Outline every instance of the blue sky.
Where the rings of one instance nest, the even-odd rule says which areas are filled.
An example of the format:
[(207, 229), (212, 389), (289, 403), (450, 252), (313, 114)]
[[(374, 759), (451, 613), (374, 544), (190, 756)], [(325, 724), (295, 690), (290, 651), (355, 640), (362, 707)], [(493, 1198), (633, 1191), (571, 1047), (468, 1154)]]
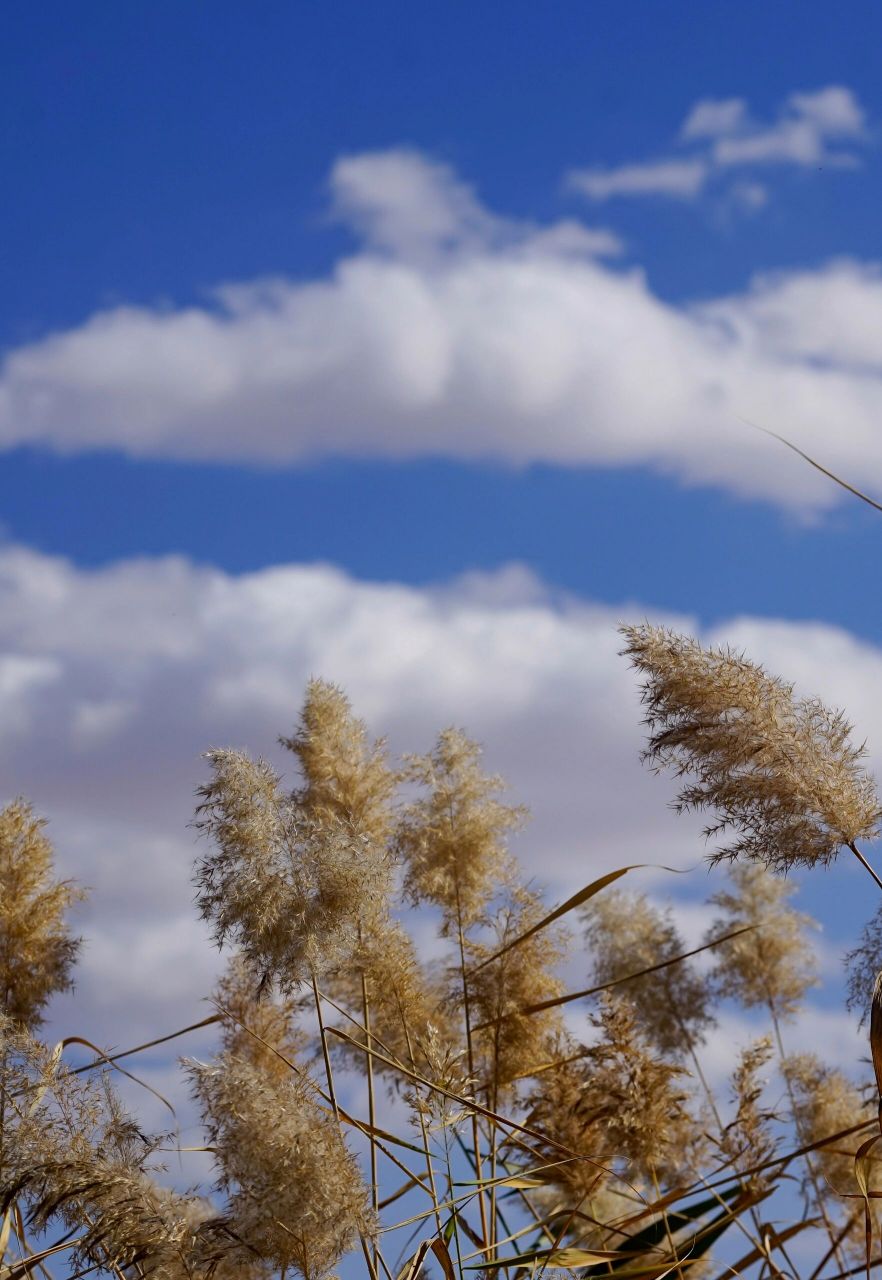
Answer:
[[(450, 167), (494, 214), (543, 224), (569, 217), (608, 227), (624, 240), (620, 269), (641, 268), (655, 297), (683, 305), (739, 292), (760, 271), (814, 269), (841, 255), (872, 262), (877, 247), (879, 90), (871, 53), (882, 22), (873, 6), (858, 6), (847, 23), (827, 5), (676, 5), (662, 17), (653, 3), (609, 6), (458, 5), (384, 6), (215, 5), (22, 9), (7, 18), (3, 145), (12, 198), (0, 210), (5, 286), (0, 304), (0, 340), (7, 353), (80, 325), (97, 311), (128, 304), (163, 309), (208, 304), (217, 285), (279, 275), (300, 282), (324, 278), (360, 241), (333, 213), (327, 177), (339, 156), (405, 147)], [(734, 500), (717, 486), (684, 487), (637, 458), (633, 467), (477, 466), (453, 455), (432, 462), (304, 458), (293, 469), (171, 464), (161, 457), (135, 463), (103, 441), (99, 454), (67, 444), (62, 410), (52, 441), (63, 457), (15, 440), (0, 473), (0, 514), (7, 536), (90, 563), (132, 554), (182, 551), (238, 571), (286, 558), (330, 560), (364, 576), (423, 582), (517, 558), (552, 582), (592, 597), (690, 609), (710, 619), (741, 611), (829, 618), (875, 635), (879, 610), (848, 587), (871, 571), (877, 523), (852, 507), (829, 517), (820, 531), (769, 505)], [(696, 101), (743, 98), (757, 119), (772, 122), (789, 93), (846, 85), (867, 117), (857, 168), (799, 165), (746, 166), (746, 176), (768, 188), (766, 207), (749, 213), (720, 182), (696, 200), (644, 197), (589, 204), (565, 180), (571, 170), (647, 162), (677, 154), (676, 134)], [(211, 533), (207, 517), (218, 504), (236, 514)], [(765, 424), (780, 427), (779, 416), (773, 396), (762, 399)], [(764, 440), (753, 452), (758, 470), (777, 447)], [(639, 344), (628, 353), (636, 381), (641, 377)], [(729, 434), (749, 433), (731, 412)], [(445, 503), (456, 508), (456, 520), (439, 518)], [(759, 406), (745, 393), (745, 416)]]
[[(882, 764), (882, 613), (877, 586), (882, 517), (849, 500), (745, 418), (781, 432), (869, 491), (882, 495), (882, 264), (878, 211), (882, 202), (882, 11), (874, 4), (769, 3), (345, 4), (212, 3), (74, 6), (53, 1), (4, 13), (0, 130), (7, 198), (0, 203), (0, 759), (4, 794), (27, 793), (50, 819), (64, 871), (93, 885), (79, 995), (58, 1005), (59, 1022), (118, 1045), (197, 1019), (217, 962), (192, 919), (188, 820), (204, 747), (229, 743), (272, 754), (277, 733), (288, 731), (309, 673), (339, 680), (395, 750), (423, 750), (446, 721), (464, 723), (536, 816), (519, 849), (555, 897), (626, 861), (701, 864), (699, 828), (670, 814), (671, 783), (640, 773), (640, 706), (617, 651), (616, 621), (646, 615), (740, 647), (847, 711)], [(809, 1048), (826, 1026), (832, 1052), (851, 1065), (859, 1042), (840, 1008), (839, 957), (872, 907), (858, 873), (846, 865), (806, 881), (804, 904), (826, 916), (820, 963), (830, 991), (793, 1036)], [(683, 932), (701, 937), (705, 875), (678, 891)], [(731, 1020), (710, 1050), (718, 1079), (743, 1028)]]

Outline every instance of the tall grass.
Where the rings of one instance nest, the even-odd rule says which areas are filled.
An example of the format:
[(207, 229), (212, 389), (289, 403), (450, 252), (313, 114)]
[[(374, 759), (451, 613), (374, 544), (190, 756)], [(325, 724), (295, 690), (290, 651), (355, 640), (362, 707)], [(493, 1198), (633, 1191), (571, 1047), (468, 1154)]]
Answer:
[[(211, 750), (194, 820), (203, 842), (194, 871), (198, 908), (229, 960), (213, 998), (219, 1042), (212, 1062), (183, 1062), (216, 1168), (216, 1184), (181, 1192), (161, 1184), (156, 1160), (168, 1137), (146, 1135), (118, 1101), (107, 1056), (75, 1069), (39, 1035), (46, 1001), (70, 982), (77, 945), (64, 920), (75, 890), (53, 879), (50, 848), (33, 813), (19, 801), (0, 816), (0, 1280), (53, 1272), (158, 1278), (328, 1277), (341, 1265), (372, 1280), (411, 1280), (430, 1271), (451, 1280), (503, 1272), (512, 1280), (565, 1269), (587, 1277), (788, 1276), (828, 1280), (868, 1267), (879, 1248), (873, 1186), (876, 1097), (815, 1056), (787, 1052), (788, 1031), (814, 981), (810, 919), (793, 909), (785, 872), (795, 865), (823, 870), (844, 852), (879, 880), (859, 843), (876, 835), (880, 814), (876, 792), (844, 719), (742, 656), (646, 625), (624, 629), (625, 651), (642, 681), (648, 726), (647, 763), (679, 778), (678, 807), (706, 812), (714, 862), (713, 923), (702, 945), (687, 947), (669, 914), (623, 884), (634, 866), (600, 876), (556, 907), (525, 882), (506, 842), (527, 816), (482, 769), (479, 748), (458, 730), (445, 729), (429, 753), (392, 762), (333, 684), (311, 681), (296, 731), (282, 742), (294, 756), (294, 785), (240, 751)], [(703, 1060), (724, 1000), (734, 1000), (768, 1024), (753, 1042), (732, 1048), (730, 1082), (720, 1091)], [(852, 999), (868, 1009), (882, 956), (882, 927), (868, 929), (854, 952)], [(561, 977), (584, 951), (584, 985), (572, 991)], [(780, 1100), (764, 1084), (774, 1062), (786, 1091)], [(581, 1037), (571, 1014), (578, 1006), (589, 1014)], [(427, 920), (437, 935), (426, 951)]]

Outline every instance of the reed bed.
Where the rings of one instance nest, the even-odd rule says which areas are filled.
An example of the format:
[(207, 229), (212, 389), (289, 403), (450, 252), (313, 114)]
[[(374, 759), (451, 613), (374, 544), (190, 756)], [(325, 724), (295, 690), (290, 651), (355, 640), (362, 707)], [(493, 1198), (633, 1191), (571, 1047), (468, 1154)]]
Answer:
[[(430, 752), (393, 762), (332, 683), (311, 681), (295, 731), (281, 741), (292, 755), (292, 780), (237, 750), (210, 750), (193, 823), (202, 839), (194, 872), (197, 905), (229, 963), (212, 1000), (218, 1043), (211, 1061), (182, 1061), (217, 1174), (212, 1186), (180, 1190), (164, 1181), (157, 1159), (169, 1136), (146, 1134), (120, 1103), (107, 1055), (73, 1068), (66, 1043), (47, 1043), (42, 1018), (50, 996), (71, 984), (78, 944), (66, 921), (78, 890), (56, 880), (44, 828), (24, 800), (0, 813), (0, 1280), (62, 1274), (181, 1280), (353, 1276), (390, 1280), (540, 1277), (564, 1271), (587, 1277), (796, 1277), (827, 1280), (868, 1269), (881, 1252), (874, 1185), (878, 1087), (870, 1075), (864, 1088), (814, 1055), (787, 1053), (787, 1031), (815, 981), (810, 919), (791, 906), (791, 867), (823, 872), (843, 854), (879, 883), (862, 845), (878, 833), (880, 801), (845, 719), (742, 656), (647, 624), (623, 628), (624, 651), (642, 684), (647, 726), (646, 763), (677, 778), (677, 807), (707, 814), (715, 919), (701, 945), (687, 947), (670, 913), (631, 888), (637, 868), (606, 873), (554, 908), (524, 879), (507, 843), (527, 816), (483, 770), (479, 747), (456, 728), (442, 731)], [(882, 964), (882, 915), (866, 927), (851, 956), (851, 1003), (870, 1015), (874, 1060), (882, 1058), (882, 1001), (873, 983)], [(752, 1042), (732, 1047), (729, 1086), (715, 1090), (702, 1058), (724, 1001), (735, 1001), (764, 1027)], [(430, 959), (414, 941), (414, 920), (436, 923)], [(583, 985), (572, 991), (563, 979), (582, 954)], [(581, 1033), (572, 1011), (588, 1012)]]

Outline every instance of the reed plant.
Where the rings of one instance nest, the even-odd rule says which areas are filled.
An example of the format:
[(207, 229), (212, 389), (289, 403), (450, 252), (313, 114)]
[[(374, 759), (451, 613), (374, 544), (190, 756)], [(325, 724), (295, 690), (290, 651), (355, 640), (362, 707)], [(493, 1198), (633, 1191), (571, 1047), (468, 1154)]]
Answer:
[[(78, 890), (56, 880), (44, 828), (23, 800), (0, 812), (0, 1280), (57, 1274), (188, 1280), (323, 1280), (337, 1274), (380, 1280), (504, 1275), (511, 1280), (573, 1270), (584, 1277), (747, 1276), (833, 1280), (875, 1263), (880, 1250), (874, 1184), (878, 1088), (786, 1047), (787, 1030), (815, 981), (811, 920), (790, 905), (792, 867), (823, 871), (844, 853), (879, 883), (863, 846), (879, 829), (880, 801), (846, 719), (741, 655), (647, 624), (623, 628), (624, 651), (642, 684), (648, 733), (646, 763), (678, 778), (677, 807), (707, 813), (713, 867), (708, 936), (688, 948), (668, 910), (621, 885), (637, 868), (606, 872), (554, 907), (523, 876), (508, 844), (527, 816), (483, 768), (480, 749), (457, 728), (444, 729), (429, 752), (393, 761), (334, 684), (312, 680), (295, 730), (280, 741), (293, 757), (292, 779), (237, 750), (210, 750), (193, 823), (202, 841), (194, 870), (197, 904), (228, 964), (211, 1000), (218, 1047), (211, 1061), (182, 1061), (216, 1172), (212, 1186), (171, 1186), (158, 1164), (169, 1135), (146, 1135), (121, 1104), (106, 1053), (73, 1067), (66, 1042), (47, 1044), (41, 1019), (50, 996), (70, 985), (78, 944), (66, 921)], [(882, 915), (866, 928), (851, 957), (851, 1001), (872, 1014), (873, 1056), (882, 1058), (880, 998), (872, 986), (882, 963)], [(738, 1002), (757, 1025), (756, 1037), (729, 1047), (730, 1083), (722, 1090), (705, 1060), (725, 1000)], [(582, 969), (584, 984), (573, 990), (562, 975)]]

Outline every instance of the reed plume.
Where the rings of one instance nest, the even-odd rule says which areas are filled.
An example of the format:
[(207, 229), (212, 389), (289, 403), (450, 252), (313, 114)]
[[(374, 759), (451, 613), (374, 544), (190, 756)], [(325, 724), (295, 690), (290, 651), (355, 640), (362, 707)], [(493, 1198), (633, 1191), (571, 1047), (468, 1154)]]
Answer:
[[(806, 1144), (816, 1142), (873, 1118), (876, 1108), (841, 1071), (827, 1066), (813, 1053), (802, 1053), (789, 1056), (782, 1065), (794, 1102), (794, 1121)], [(823, 1216), (848, 1224), (844, 1243), (855, 1260), (864, 1256), (865, 1244), (863, 1203), (857, 1199), (857, 1186), (854, 1174), (854, 1155), (866, 1135), (857, 1132), (820, 1147), (812, 1153), (812, 1162), (819, 1170), (821, 1178), (807, 1179), (804, 1185), (805, 1194)], [(872, 1202), (876, 1240), (880, 1229), (878, 1200)]]
[[(527, 1099), (527, 1124), (545, 1137), (536, 1146), (549, 1167), (541, 1174), (547, 1190), (540, 1194), (541, 1203), (554, 1220), (565, 1224), (568, 1238), (588, 1248), (621, 1238), (615, 1226), (633, 1210), (633, 1191), (642, 1185), (653, 1195), (661, 1185), (677, 1179), (684, 1170), (696, 1168), (705, 1142), (681, 1084), (686, 1073), (680, 1066), (660, 1058), (640, 1030), (635, 1010), (626, 999), (605, 993), (593, 1022), (600, 1034), (595, 1044), (576, 1052), (569, 1036), (559, 1038), (554, 1055), (557, 1065), (536, 1076)], [(562, 1157), (562, 1147), (579, 1157)]]
[[(551, 1008), (528, 1014), (522, 1011), (563, 994), (565, 988), (556, 970), (567, 952), (567, 936), (550, 928), (535, 932), (514, 947), (508, 944), (530, 931), (547, 912), (538, 895), (516, 884), (507, 890), (505, 899), (491, 921), (487, 936), (467, 943), (468, 988), (474, 1024), (483, 1028), (474, 1035), (474, 1063), (476, 1076), (486, 1090), (492, 1110), (497, 1108), (501, 1096), (519, 1079), (529, 1076), (538, 1065), (549, 1060), (549, 1045), (562, 1034), (562, 1021), (559, 1009)], [(452, 991), (450, 999), (455, 1004), (458, 995)]]
[[(725, 1166), (731, 1165), (736, 1171), (749, 1170), (767, 1163), (775, 1154), (777, 1143), (774, 1125), (779, 1118), (773, 1110), (761, 1104), (766, 1082), (759, 1075), (774, 1054), (771, 1039), (766, 1036), (757, 1039), (742, 1049), (731, 1082), (732, 1101), (735, 1107), (735, 1116), (723, 1129), (716, 1139)], [(770, 1171), (761, 1169), (745, 1178), (743, 1185), (750, 1193), (761, 1194), (771, 1186), (774, 1175)]]
[(280, 740), (299, 760), (304, 784), (297, 794), (297, 801), (315, 822), (330, 828), (341, 825), (370, 840), (377, 849), (383, 849), (389, 840), (394, 822), (392, 805), (398, 778), (387, 762), (385, 743), (381, 740), (369, 745), (365, 723), (354, 716), (349, 700), (338, 686), (320, 679), (311, 679), (308, 685), (299, 723), (293, 734)]
[(882, 971), (882, 904), (879, 905), (869, 921), (862, 927), (859, 944), (845, 955), (847, 975), (847, 1006), (849, 1010), (860, 1012), (862, 1024), (868, 1016), (878, 974)]
[(707, 932), (707, 939), (747, 926), (755, 926), (719, 946), (711, 978), (718, 995), (736, 1000), (746, 1008), (767, 1007), (775, 1019), (791, 1019), (801, 1008), (806, 992), (817, 983), (814, 952), (807, 935), (809, 928), (818, 928), (813, 918), (788, 906), (797, 886), (773, 875), (757, 864), (734, 864), (730, 870), (731, 890), (718, 890), (709, 900), (721, 910)]
[(590, 1082), (590, 1091), (596, 1101), (607, 1154), (627, 1159), (630, 1178), (636, 1173), (652, 1184), (654, 1177), (667, 1177), (689, 1166), (692, 1151), (699, 1138), (693, 1118), (686, 1105), (689, 1096), (682, 1083), (687, 1073), (683, 1067), (659, 1057), (642, 1031), (636, 1010), (626, 998), (604, 993), (598, 1014), (591, 1017), (601, 1036), (586, 1052), (586, 1064)]
[(67, 990), (72, 984), (72, 970), (81, 942), (72, 935), (65, 917), (72, 906), (86, 895), (69, 882), (55, 880), (52, 847), (44, 832), (45, 822), (36, 817), (30, 805), (20, 798), (0, 811), (0, 1012), (30, 1031), (39, 1027), (46, 1004), (54, 994)]
[[(609, 889), (592, 899), (582, 913), (591, 964), (589, 980), (593, 986), (612, 983), (630, 974), (674, 959), (686, 951), (686, 945), (676, 928), (670, 913), (651, 904), (644, 895)], [(702, 1040), (714, 1022), (707, 981), (685, 960), (658, 971), (629, 981), (619, 989), (637, 1011), (641, 1028), (662, 1054), (678, 1056)]]
[(656, 771), (670, 766), (678, 777), (692, 777), (681, 789), (675, 806), (679, 811), (710, 810), (716, 817), (704, 830), (708, 838), (731, 834), (732, 838), (709, 856), (712, 862), (743, 857), (760, 862), (774, 872), (784, 872), (795, 866), (828, 865), (845, 845), (878, 832), (880, 809), (874, 783), (860, 763), (865, 751), (850, 742), (851, 727), (840, 712), (831, 711), (816, 699), (797, 699), (790, 684), (767, 674), (761, 667), (727, 648), (705, 649), (694, 639), (645, 624), (622, 627), (628, 657), (643, 677), (643, 699), (650, 736), (644, 758)]
[(288, 1080), (291, 1069), (286, 1060), (295, 1060), (308, 1046), (310, 1038), (302, 1023), (304, 1000), (289, 993), (275, 995), (266, 984), (261, 984), (242, 957), (235, 954), (217, 985), (213, 999), (222, 1016), (221, 1031), (221, 1053), (232, 1058), (244, 1058), (256, 1066), (266, 1077)]
[(405, 865), (405, 890), (415, 904), (426, 902), (441, 908), (445, 936), (467, 929), (481, 918), (510, 864), (505, 844), (505, 835), (521, 826), (527, 813), (523, 808), (504, 805), (495, 798), (504, 785), (500, 778), (485, 775), (480, 769), (480, 747), (453, 728), (442, 731), (433, 751), (429, 755), (408, 757), (404, 777), (422, 786), (428, 794), (407, 806), (398, 825), (396, 843)]
[[(400, 922), (387, 920), (376, 923), (364, 934), (353, 955), (351, 964), (327, 974), (323, 980), (323, 991), (348, 1011), (353, 1011), (354, 1023), (343, 1023), (343, 1029), (360, 1046), (367, 1045), (367, 1036), (361, 1022), (365, 988), (369, 993), (369, 1013), (372, 1040), (381, 1050), (384, 1057), (376, 1060), (376, 1070), (395, 1088), (407, 1079), (383, 1058), (389, 1058), (425, 1076), (430, 1066), (425, 1047), (427, 1028), (431, 1026), (435, 1035), (453, 1043), (457, 1034), (455, 1019), (444, 1006), (445, 992), (441, 975), (432, 973), (420, 960), (412, 940)], [(345, 1044), (344, 1049), (349, 1059), (362, 1067), (366, 1059), (361, 1049)]]
[(345, 1145), (336, 1119), (320, 1102), (316, 1087), (302, 1070), (290, 1071), (285, 1079), (265, 1073), (257, 1063), (227, 1052), (211, 1065), (190, 1063), (188, 1070), (219, 1169), (218, 1189), (227, 1195), (224, 1223), (234, 1239), (279, 1270), (294, 1269), (306, 1280), (317, 1280), (329, 1274), (359, 1238), (373, 1231), (367, 1188), (355, 1159)]
[(282, 793), (279, 778), (265, 761), (252, 761), (243, 752), (216, 750), (208, 753), (214, 778), (200, 789), (195, 827), (212, 840), (215, 847), (196, 866), (197, 902), (202, 916), (212, 923), (218, 946), (230, 940), (238, 945), (247, 963), (265, 979), (273, 978), (285, 990), (327, 969), (346, 963), (357, 941), (360, 921), (383, 902), (388, 889), (388, 869), (384, 860), (372, 856), (368, 838), (335, 826), (332, 830), (313, 821), (294, 800)]
[(7, 1140), (0, 1178), (0, 1211), (5, 1212), (14, 1201), (24, 1204), (29, 1225), (38, 1233), (57, 1222), (78, 1231), (71, 1258), (74, 1271), (89, 1266), (140, 1276), (205, 1275), (212, 1255), (211, 1236), (218, 1225), (214, 1211), (200, 1198), (171, 1191), (157, 1183), (150, 1166), (157, 1140), (148, 1139), (124, 1110), (106, 1075), (90, 1080), (70, 1074), (49, 1051), (6, 1019), (0, 1026), (0, 1047), (3, 1066), (2, 1092), (6, 1103)]
[[(399, 776), (389, 767), (384, 740), (370, 744), (365, 723), (354, 716), (349, 700), (338, 686), (315, 678), (309, 682), (299, 722), (293, 735), (281, 741), (298, 757), (304, 785), (294, 794), (297, 802), (313, 822), (322, 829), (349, 831), (364, 842), (365, 856), (371, 858), (386, 883), (373, 897), (374, 911), (364, 910), (359, 921), (358, 939), (345, 964), (328, 970), (323, 977), (323, 991), (344, 1007), (357, 1013), (356, 1024), (369, 1019), (373, 1036), (386, 1055), (412, 1067), (426, 1064), (418, 1049), (418, 1037), (430, 1021), (437, 1028), (442, 1022), (440, 987), (424, 972), (408, 934), (390, 916), (394, 864), (389, 847), (395, 820), (393, 805)], [(359, 1025), (347, 1025), (347, 1033), (361, 1045), (368, 1042)], [(388, 1075), (391, 1084), (402, 1080), (387, 1063), (379, 1062), (377, 1070)], [(349, 1045), (345, 1052), (358, 1057), (361, 1066), (366, 1059)]]

